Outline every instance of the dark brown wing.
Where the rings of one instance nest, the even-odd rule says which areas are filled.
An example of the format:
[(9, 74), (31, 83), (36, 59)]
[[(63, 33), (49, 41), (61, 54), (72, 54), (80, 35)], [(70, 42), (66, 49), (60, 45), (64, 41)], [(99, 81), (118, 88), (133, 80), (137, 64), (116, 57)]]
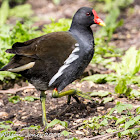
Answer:
[[(48, 84), (52, 77), (57, 73), (59, 69), (64, 63), (64, 62), (69, 56), (72, 52), (76, 46), (75, 45), (77, 42), (71, 34), (72, 33), (66, 32), (54, 32), (56, 33), (51, 33), (29, 41), (22, 43), (15, 43), (11, 49), (6, 52), (8, 52), (16, 54), (6, 66), (1, 69), (1, 71), (7, 71), (17, 72), (21, 74), (29, 80), (37, 89), (44, 90), (48, 89)], [(32, 63), (32, 62), (36, 62), (32, 66), (27, 69), (25, 67), (24, 71), (17, 70), (16, 68), (20, 68), (25, 65)]]
[[(57, 32), (53, 33), (47, 34), (37, 38), (21, 43), (19, 42), (15, 43), (12, 47), (12, 49), (9, 49), (5, 52), (16, 54), (16, 55), (7, 66), (2, 69), (3, 70), (7, 70), (10, 68), (14, 68), (19, 66), (24, 65), (30, 62), (35, 61), (35, 59), (40, 59), (44, 61), (49, 61), (49, 63), (53, 63), (57, 62), (60, 65), (64, 64), (63, 63), (67, 58), (75, 47), (76, 40), (75, 40), (69, 32)], [(24, 56), (26, 57), (21, 57)]]
[[(67, 58), (74, 48), (74, 43), (75, 45), (76, 41), (71, 35), (69, 32), (54, 32), (56, 33), (52, 33), (33, 39), (23, 43), (18, 43), (20, 42), (15, 43), (12, 47), (12, 49), (7, 50), (8, 53), (12, 53), (29, 57), (37, 58), (42, 59), (48, 58), (55, 56), (56, 59), (60, 59), (61, 61), (66, 59)], [(64, 57), (65, 59), (63, 59)]]

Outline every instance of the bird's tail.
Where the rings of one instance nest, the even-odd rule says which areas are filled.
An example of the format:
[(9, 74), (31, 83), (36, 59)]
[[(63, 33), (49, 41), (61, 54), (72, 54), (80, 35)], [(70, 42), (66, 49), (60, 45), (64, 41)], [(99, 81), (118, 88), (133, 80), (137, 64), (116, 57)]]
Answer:
[(4, 67), (0, 69), (0, 71), (7, 71), (8, 69), (7, 70), (7, 65), (5, 66)]
[(12, 49), (8, 49), (4, 52), (9, 53), (16, 54), (16, 50)]
[(7, 71), (14, 72), (18, 73), (18, 72), (26, 70), (32, 68), (35, 64), (35, 59), (33, 58), (27, 57), (25, 56), (15, 55), (7, 65), (0, 69), (0, 71)]
[(15, 67), (14, 61), (15, 57), (13, 57), (9, 63), (7, 65), (0, 69), (0, 71), (8, 71), (10, 69)]

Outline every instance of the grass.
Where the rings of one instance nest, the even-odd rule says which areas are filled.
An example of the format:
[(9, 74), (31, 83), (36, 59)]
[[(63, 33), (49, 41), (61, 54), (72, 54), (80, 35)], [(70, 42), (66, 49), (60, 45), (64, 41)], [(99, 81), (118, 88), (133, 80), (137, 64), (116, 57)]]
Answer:
[[(138, 112), (137, 113), (138, 108), (137, 107), (135, 114), (136, 114), (135, 118), (133, 113), (132, 115), (130, 110), (133, 108), (131, 104), (125, 104), (118, 102), (117, 103), (115, 107), (111, 109), (111, 111), (106, 114), (106, 115), (94, 117), (89, 120), (87, 120), (83, 121), (83, 126), (82, 126), (78, 129), (92, 129), (95, 133), (93, 134), (96, 135), (103, 135), (103, 134), (116, 132), (116, 135), (117, 133), (119, 138), (120, 138), (127, 135), (131, 138), (138, 138), (138, 132), (140, 129), (138, 126), (139, 126), (140, 120), (140, 116)], [(108, 127), (112, 125), (116, 129), (110, 128)], [(113, 113), (115, 110), (116, 112), (113, 115)], [(123, 112), (126, 112), (124, 116), (123, 113)], [(95, 134), (96, 132), (98, 133), (96, 134)], [(96, 131), (97, 129), (98, 131)], [(119, 114), (116, 114), (117, 113)]]
[[(5, 53), (5, 50), (9, 48), (10, 48), (10, 46), (16, 42), (23, 42), (33, 38), (37, 37), (41, 35), (41, 32), (36, 30), (37, 29), (36, 27), (32, 28), (31, 29), (31, 25), (28, 22), (24, 24), (22, 24), (19, 22), (18, 21), (14, 27), (13, 27), (9, 25), (6, 25), (0, 26), (0, 55), (1, 55), (0, 60), (0, 67), (2, 67), (9, 62), (10, 59), (13, 55)], [(4, 79), (4, 77), (9, 77), (13, 79), (17, 78), (16, 77), (16, 74), (15, 74), (8, 72), (0, 72), (0, 80), (3, 81)]]

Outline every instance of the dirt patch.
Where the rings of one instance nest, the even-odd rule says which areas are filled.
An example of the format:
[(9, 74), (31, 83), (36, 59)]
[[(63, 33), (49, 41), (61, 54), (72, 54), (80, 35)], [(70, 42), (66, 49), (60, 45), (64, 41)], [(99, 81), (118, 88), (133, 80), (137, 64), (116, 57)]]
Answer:
[[(95, 97), (94, 96), (93, 101), (79, 97), (79, 98), (81, 102), (79, 105), (73, 98), (71, 102), (71, 103), (66, 111), (63, 110), (67, 107), (67, 97), (62, 97), (58, 99), (52, 98), (51, 95), (52, 91), (46, 91), (47, 96), (46, 103), (46, 114), (48, 121), (49, 122), (54, 119), (56, 118), (62, 121), (66, 121), (69, 125), (68, 130), (70, 129), (73, 133), (72, 137), (76, 137), (80, 138), (85, 137), (85, 132), (83, 132), (83, 135), (79, 134), (78, 133), (78, 129), (84, 120), (87, 120), (95, 116), (104, 115), (113, 107), (114, 107), (117, 101), (126, 102), (133, 103), (131, 104), (138, 105), (138, 101), (133, 102), (124, 97), (118, 98), (117, 95), (112, 95), (115, 101), (104, 104), (103, 104), (101, 98)], [(19, 103), (14, 104), (8, 101), (9, 95), (7, 94), (0, 94), (0, 106), (1, 104), (0, 112), (4, 113), (0, 115), (0, 121), (3, 121), (10, 120), (14, 123), (12, 126), (13, 130), (14, 130), (18, 132), (22, 135), (27, 136), (28, 132), (29, 131), (20, 131), (22, 128), (27, 127), (33, 125), (41, 125), (42, 127), (43, 128), (42, 124), (42, 119), (41, 104), (39, 100), (35, 100), (34, 102), (22, 101), (17, 102)], [(92, 84), (94, 83), (83, 81), (85, 82), (79, 83), (78, 80), (75, 84), (71, 84), (64, 90), (72, 89), (70, 88), (78, 89), (84, 92), (91, 92), (97, 90), (106, 90), (112, 92), (113, 92), (114, 88), (115, 87), (107, 84)], [(24, 98), (27, 96), (39, 97), (40, 93), (34, 89), (28, 89), (28, 88), (18, 92), (15, 94), (21, 97), (19, 98)], [(60, 126), (56, 127), (47, 129), (45, 133), (55, 133), (60, 134), (60, 133), (64, 128)], [(89, 131), (87, 137), (88, 138), (93, 137), (93, 131), (91, 130), (87, 130)], [(66, 138), (62, 136), (60, 137), (55, 137), (55, 139), (64, 139)], [(60, 115), (58, 115), (58, 113), (63, 111), (65, 111)], [(36, 132), (32, 131), (30, 133), (34, 134)], [(43, 129), (41, 131), (39, 132), (44, 133)], [(32, 137), (29, 139), (33, 139), (36, 137)], [(73, 132), (77, 131), (77, 133)], [(42, 138), (40, 137), (40, 139), (44, 139)]]
[(132, 46), (137, 46), (135, 47), (140, 48), (140, 25), (139, 23), (140, 19), (139, 21), (140, 13), (140, 2), (139, 4), (138, 0), (135, 0), (134, 4), (131, 5), (130, 8), (126, 9), (127, 10), (122, 11), (121, 17), (124, 21), (124, 25), (121, 27), (120, 27), (116, 30), (116, 34), (113, 35), (113, 39), (111, 43), (120, 48), (124, 48), (122, 49), (126, 50)]
[(84, 0), (71, 0), (65, 1), (67, 0), (61, 0), (59, 4), (60, 5), (56, 5), (51, 1), (43, 0), (34, 2), (34, 0), (28, 0), (27, 3), (30, 3), (32, 5), (32, 9), (34, 10), (36, 16), (42, 19), (42, 20), (36, 23), (35, 25), (41, 25), (51, 23), (51, 19), (55, 19), (56, 21), (61, 18), (71, 18), (76, 11), (81, 7), (88, 6), (86, 7), (90, 6), (91, 8), (92, 4), (92, 3), (88, 1)]

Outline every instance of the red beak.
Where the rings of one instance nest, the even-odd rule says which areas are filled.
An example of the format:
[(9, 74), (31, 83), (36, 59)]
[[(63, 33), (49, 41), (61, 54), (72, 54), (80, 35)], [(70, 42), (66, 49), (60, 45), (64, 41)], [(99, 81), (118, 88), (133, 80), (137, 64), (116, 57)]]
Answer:
[(104, 22), (102, 22), (104, 21), (100, 19), (97, 14), (95, 10), (92, 10), (94, 17), (94, 23), (98, 24), (102, 26), (106, 26)]

